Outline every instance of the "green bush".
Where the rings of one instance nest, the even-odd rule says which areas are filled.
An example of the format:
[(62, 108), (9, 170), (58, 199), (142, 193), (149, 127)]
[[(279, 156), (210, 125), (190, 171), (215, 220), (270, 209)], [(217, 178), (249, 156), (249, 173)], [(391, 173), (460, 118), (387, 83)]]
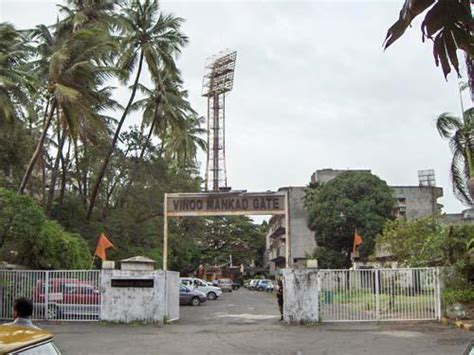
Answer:
[(47, 221), (43, 224), (40, 234), (29, 244), (30, 252), (25, 251), (24, 255), (28, 256), (29, 260), (25, 260), (29, 267), (45, 269), (82, 269), (90, 267), (91, 255), (85, 241), (80, 235), (68, 233), (57, 223), (53, 221)]
[(474, 302), (474, 288), (469, 288), (471, 289), (464, 289), (460, 290), (454, 289), (445, 289), (442, 294), (443, 301), (445, 305), (451, 305), (455, 303), (469, 303)]
[(89, 267), (92, 257), (86, 241), (78, 234), (68, 233), (56, 222), (47, 219), (41, 209), (30, 197), (19, 195), (15, 192), (0, 188), (0, 246), (3, 248), (7, 247), (16, 253), (15, 258), (9, 261), (21, 264), (33, 269), (83, 269)]

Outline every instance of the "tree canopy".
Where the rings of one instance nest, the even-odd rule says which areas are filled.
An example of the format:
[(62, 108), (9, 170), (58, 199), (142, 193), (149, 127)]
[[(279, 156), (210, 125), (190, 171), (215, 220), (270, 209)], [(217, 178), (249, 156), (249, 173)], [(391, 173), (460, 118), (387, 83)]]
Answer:
[(351, 264), (350, 255), (353, 245), (355, 230), (364, 238), (362, 244), (359, 248), (360, 254), (364, 256), (370, 255), (374, 249), (376, 235), (382, 231), (386, 220), (392, 218), (392, 210), (394, 202), (391, 190), (385, 182), (376, 176), (368, 172), (347, 171), (332, 180), (319, 186), (309, 186), (306, 197), (306, 206), (308, 213), (308, 226), (314, 232), (317, 246), (314, 256), (318, 259), (318, 263), (321, 268), (348, 268)]
[[(206, 149), (202, 119), (191, 106), (176, 59), (189, 41), (183, 30), (184, 19), (162, 10), (157, 0), (67, 0), (58, 5), (57, 21), (50, 24), (41, 23), (33, 28), (19, 29), (8, 23), (0, 23), (0, 187), (4, 188), (0, 219), (0, 242), (4, 249), (3, 260), (40, 268), (56, 268), (90, 267), (82, 262), (91, 255), (100, 234), (104, 231), (118, 249), (108, 251), (110, 259), (119, 259), (141, 254), (161, 262), (163, 231), (163, 197), (165, 192), (197, 192), (202, 184), (196, 159), (198, 152)], [(170, 268), (188, 272), (198, 267), (200, 261), (213, 262), (231, 250), (232, 240), (253, 249), (254, 238), (261, 244), (263, 238), (259, 226), (247, 219), (197, 220), (170, 221)], [(224, 249), (212, 249), (206, 240), (209, 235), (207, 229), (219, 224), (220, 236), (230, 240)], [(237, 249), (236, 262), (253, 257), (254, 251)], [(69, 265), (59, 258), (61, 249), (69, 256)], [(122, 103), (122, 95), (115, 95), (116, 86), (126, 95)], [(132, 111), (139, 119), (138, 124), (129, 117)], [(26, 196), (14, 196), (13, 189)]]

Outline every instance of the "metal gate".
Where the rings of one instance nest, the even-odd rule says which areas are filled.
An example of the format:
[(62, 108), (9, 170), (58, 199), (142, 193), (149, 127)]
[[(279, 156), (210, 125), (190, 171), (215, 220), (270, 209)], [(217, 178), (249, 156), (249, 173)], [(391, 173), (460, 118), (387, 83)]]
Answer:
[(7, 270), (0, 270), (0, 319), (12, 319), (12, 311), (14, 300), (20, 297), (25, 297), (33, 300), (33, 312), (32, 319), (40, 320), (81, 321), (100, 320), (101, 297), (100, 290), (100, 270), (55, 271)]
[(324, 322), (396, 321), (425, 320), (433, 320), (440, 319), (441, 313), (439, 275), (437, 268), (410, 268), (408, 269), (373, 269), (351, 270), (320, 270), (318, 278), (319, 302), (319, 319)]

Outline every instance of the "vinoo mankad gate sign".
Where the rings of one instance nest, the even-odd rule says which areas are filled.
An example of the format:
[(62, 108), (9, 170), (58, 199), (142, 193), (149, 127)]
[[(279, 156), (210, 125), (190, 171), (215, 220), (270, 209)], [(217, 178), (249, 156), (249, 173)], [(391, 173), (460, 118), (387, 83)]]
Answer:
[(239, 194), (231, 193), (209, 193), (205, 194), (167, 194), (167, 216), (198, 216), (221, 215), (264, 215), (285, 214), (285, 194), (277, 193), (243, 193)]
[(287, 266), (290, 259), (290, 241), (288, 209), (288, 196), (286, 191), (279, 192), (250, 193), (242, 192), (223, 192), (217, 193), (213, 192), (203, 193), (166, 193), (164, 199), (164, 229), (163, 252), (163, 270), (167, 270), (168, 248), (168, 217), (195, 216), (256, 215), (285, 215), (286, 243), (286, 258)]

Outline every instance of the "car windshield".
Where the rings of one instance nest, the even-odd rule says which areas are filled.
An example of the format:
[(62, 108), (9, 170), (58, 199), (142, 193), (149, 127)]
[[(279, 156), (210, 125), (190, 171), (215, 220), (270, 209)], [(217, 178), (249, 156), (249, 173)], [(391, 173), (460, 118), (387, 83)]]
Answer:
[(23, 351), (17, 352), (17, 354), (28, 355), (53, 355), (60, 354), (59, 350), (57, 348), (52, 341), (38, 345), (34, 346)]

